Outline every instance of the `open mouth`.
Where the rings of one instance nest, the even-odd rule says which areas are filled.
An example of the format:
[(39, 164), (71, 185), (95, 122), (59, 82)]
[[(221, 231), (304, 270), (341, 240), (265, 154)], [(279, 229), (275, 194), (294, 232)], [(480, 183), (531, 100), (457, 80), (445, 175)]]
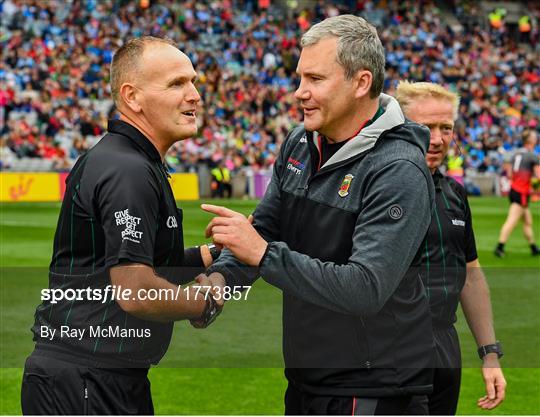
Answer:
[(186, 111), (181, 113), (184, 115), (190, 117), (194, 117), (196, 116), (196, 112), (194, 111)]

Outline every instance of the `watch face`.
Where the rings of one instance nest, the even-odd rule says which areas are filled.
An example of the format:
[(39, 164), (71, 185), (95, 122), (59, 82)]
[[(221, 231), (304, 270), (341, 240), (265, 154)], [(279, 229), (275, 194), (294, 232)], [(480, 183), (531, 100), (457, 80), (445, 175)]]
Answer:
[(214, 304), (211, 310), (210, 310), (208, 319), (207, 323), (210, 324), (216, 319), (220, 312), (220, 311)]
[(498, 358), (501, 358), (503, 355), (502, 347), (500, 343), (498, 342), (494, 344), (481, 346), (478, 350), (478, 352), (480, 359), (483, 359), (487, 354), (492, 353), (497, 353)]
[(215, 260), (219, 257), (220, 253), (220, 251), (213, 243), (212, 245), (208, 245), (208, 248), (211, 256), (213, 260)]

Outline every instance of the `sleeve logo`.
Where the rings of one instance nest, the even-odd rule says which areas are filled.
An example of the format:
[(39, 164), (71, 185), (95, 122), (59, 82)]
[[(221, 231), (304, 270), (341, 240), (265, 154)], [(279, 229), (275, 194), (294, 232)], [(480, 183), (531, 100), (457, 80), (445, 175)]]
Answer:
[(391, 218), (395, 220), (399, 220), (403, 215), (403, 210), (401, 206), (397, 204), (393, 204), (388, 210), (388, 213)]
[(125, 225), (125, 229), (121, 232), (122, 240), (128, 240), (136, 243), (140, 243), (140, 239), (142, 238), (143, 232), (136, 230), (137, 226), (142, 222), (140, 217), (131, 216), (129, 213), (129, 209), (124, 210), (115, 212), (114, 214), (116, 221), (117, 226)]

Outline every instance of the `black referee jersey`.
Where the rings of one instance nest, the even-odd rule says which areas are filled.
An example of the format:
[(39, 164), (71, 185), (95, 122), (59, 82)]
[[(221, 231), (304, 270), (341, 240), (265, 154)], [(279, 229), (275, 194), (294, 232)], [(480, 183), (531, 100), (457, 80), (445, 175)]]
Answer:
[(443, 175), (437, 170), (433, 175), (436, 193), (435, 202), (432, 218), (424, 243), (421, 275), (430, 305), (430, 310), (434, 326), (439, 327), (452, 326), (456, 321), (456, 313), (461, 291), (464, 285), (466, 277), (466, 264), (476, 259), (477, 255), (470, 208), (468, 202), (465, 189), (453, 179)]
[(436, 195), (431, 221), (424, 243), (421, 275), (430, 305), (435, 345), (436, 368), (433, 377), (433, 392), (428, 396), (415, 396), (409, 405), (407, 414), (412, 415), (424, 414), (427, 406), (430, 415), (455, 415), (459, 398), (461, 375), (461, 355), (458, 335), (454, 326), (460, 295), (466, 280), (466, 263), (476, 260), (477, 256), (470, 209), (465, 189), (454, 180), (441, 174), (437, 169), (433, 175)]
[[(195, 272), (181, 267), (184, 262), (184, 250), (182, 228), (182, 212), (178, 209), (159, 153), (149, 140), (134, 127), (122, 121), (109, 121), (108, 132), (96, 146), (78, 160), (66, 181), (66, 190), (57, 226), (49, 275), (49, 288), (66, 290), (91, 289), (104, 290), (110, 283), (109, 268), (120, 263), (140, 263), (154, 267), (157, 273), (172, 282), (179, 284), (192, 280)], [(57, 357), (75, 356), (79, 364), (89, 366), (147, 367), (158, 362), (167, 350), (172, 332), (173, 324), (141, 320), (123, 311), (110, 295), (106, 301), (93, 299), (85, 292), (81, 299), (63, 300), (54, 303), (46, 299), (37, 307), (33, 331), (36, 350), (54, 352)]]
[(450, 326), (456, 322), (456, 314), (460, 293), (464, 286), (467, 273), (467, 262), (474, 261), (477, 257), (472, 221), (471, 212), (465, 189), (453, 179), (441, 174), (437, 169), (433, 175), (433, 181), (435, 185), (435, 203), (428, 231), (424, 243), (421, 274), (429, 302), (434, 326)]

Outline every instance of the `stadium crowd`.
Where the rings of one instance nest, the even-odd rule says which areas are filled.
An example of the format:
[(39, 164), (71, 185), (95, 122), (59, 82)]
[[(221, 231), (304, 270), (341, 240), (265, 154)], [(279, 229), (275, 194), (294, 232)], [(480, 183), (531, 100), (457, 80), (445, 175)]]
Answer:
[[(176, 170), (193, 171), (202, 163), (214, 166), (219, 160), (232, 172), (247, 167), (253, 170), (265, 169), (271, 166), (287, 131), (302, 118), (302, 114), (292, 95), (298, 83), (295, 68), (300, 53), (299, 38), (311, 24), (333, 15), (348, 12), (361, 14), (377, 26), (387, 53), (387, 74), (384, 91), (392, 95), (400, 79), (442, 83), (457, 91), (462, 99), (455, 131), (457, 142), (449, 157), (449, 168), (460, 170), (471, 168), (478, 171), (499, 172), (506, 152), (521, 146), (521, 133), (524, 128), (537, 128), (540, 114), (540, 73), (535, 42), (538, 29), (533, 27), (529, 35), (518, 42), (503, 28), (494, 28), (474, 18), (476, 11), (470, 9), (470, 2), (455, 2), (454, 16), (468, 15), (469, 19), (460, 19), (464, 30), (457, 36), (433, 1), (362, 1), (339, 4), (320, 1), (312, 8), (299, 11), (281, 10), (264, 0), (252, 1), (215, 0), (211, 1), (86, 1), (82, 2), (6, 0), (0, 3), (2, 63), (0, 69), (1, 167), (6, 169), (19, 157), (49, 158), (55, 170), (68, 170), (77, 158), (94, 144), (106, 130), (107, 118), (116, 117), (107, 83), (113, 51), (129, 38), (145, 34), (170, 37), (190, 56), (199, 74), (197, 86), (202, 96), (198, 137), (177, 143), (166, 159)], [(530, 12), (539, 17), (539, 9), (532, 7)]]

